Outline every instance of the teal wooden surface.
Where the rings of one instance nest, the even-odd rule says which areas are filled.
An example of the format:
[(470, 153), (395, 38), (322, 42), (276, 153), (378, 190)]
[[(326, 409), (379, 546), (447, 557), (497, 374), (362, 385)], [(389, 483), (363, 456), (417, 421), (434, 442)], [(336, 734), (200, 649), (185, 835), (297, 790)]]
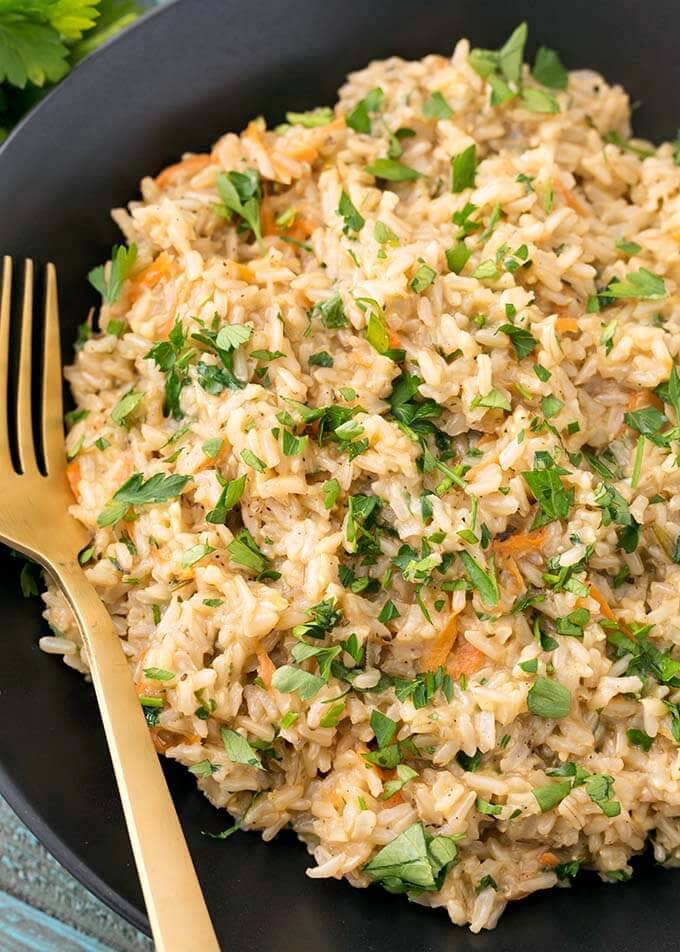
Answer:
[(0, 952), (81, 952), (152, 952), (151, 942), (92, 895), (65, 871), (19, 820), (4, 801), (0, 798)]

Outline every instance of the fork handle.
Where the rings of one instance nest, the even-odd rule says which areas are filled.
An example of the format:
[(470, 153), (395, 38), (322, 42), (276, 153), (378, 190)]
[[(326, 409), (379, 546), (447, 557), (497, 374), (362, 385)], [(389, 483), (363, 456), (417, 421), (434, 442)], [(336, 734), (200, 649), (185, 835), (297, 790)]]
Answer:
[(88, 653), (90, 668), (110, 752), (156, 948), (160, 952), (219, 952), (219, 947), (183, 833), (135, 690), (128, 663), (108, 611), (77, 562), (52, 563), (51, 568), (77, 619)]

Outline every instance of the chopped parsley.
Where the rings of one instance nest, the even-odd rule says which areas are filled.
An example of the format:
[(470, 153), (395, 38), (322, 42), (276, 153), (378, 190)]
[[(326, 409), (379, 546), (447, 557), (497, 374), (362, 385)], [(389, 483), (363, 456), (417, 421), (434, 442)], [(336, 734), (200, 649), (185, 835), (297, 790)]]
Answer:
[(527, 703), (530, 713), (545, 719), (560, 719), (568, 716), (571, 706), (571, 692), (558, 681), (539, 676), (530, 689), (527, 696)]
[(378, 158), (371, 164), (366, 167), (366, 171), (378, 178), (393, 182), (413, 181), (421, 177), (421, 173), (395, 159), (387, 158)]
[(457, 858), (457, 848), (454, 838), (449, 836), (431, 836), (421, 822), (417, 822), (405, 830), (373, 856), (363, 868), (364, 873), (391, 893), (407, 893), (414, 896), (425, 891), (433, 892), (441, 888), (447, 871)]
[(451, 160), (452, 175), (451, 184), (451, 191), (455, 193), (461, 192), (465, 189), (474, 187), (477, 164), (476, 151), (476, 146), (474, 143), (460, 153), (454, 156)]
[(214, 211), (221, 217), (230, 222), (234, 214), (238, 216), (245, 227), (252, 231), (257, 241), (261, 253), (264, 253), (260, 216), (260, 210), (262, 195), (260, 176), (256, 169), (248, 168), (245, 172), (233, 171), (219, 173), (216, 180), (216, 187), (223, 204), (213, 204)]
[(123, 246), (113, 246), (110, 267), (107, 274), (105, 266), (98, 266), (89, 272), (88, 279), (91, 285), (100, 293), (105, 304), (110, 306), (116, 302), (120, 295), (124, 281), (128, 278), (135, 264), (137, 257), (137, 246), (133, 243), (127, 248)]
[(134, 473), (114, 494), (111, 501), (100, 514), (96, 523), (101, 527), (112, 525), (125, 517), (131, 506), (145, 505), (166, 502), (180, 495), (185, 486), (191, 477), (179, 475), (166, 475), (162, 473), (155, 474), (145, 481), (142, 473)]
[(338, 213), (344, 220), (343, 232), (347, 235), (353, 232), (356, 233), (360, 232), (364, 225), (365, 221), (352, 202), (348, 194), (343, 190), (340, 197), (338, 209)]

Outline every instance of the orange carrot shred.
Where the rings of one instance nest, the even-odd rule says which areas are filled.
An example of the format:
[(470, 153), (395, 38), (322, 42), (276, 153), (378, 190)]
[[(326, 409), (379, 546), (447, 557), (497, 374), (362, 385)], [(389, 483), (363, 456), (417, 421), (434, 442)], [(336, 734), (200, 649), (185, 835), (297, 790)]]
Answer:
[(80, 461), (76, 458), (67, 464), (66, 469), (66, 473), (68, 482), (74, 497), (78, 497), (80, 477)]
[(449, 661), (446, 667), (448, 672), (455, 680), (459, 678), (462, 673), (468, 676), (472, 675), (482, 667), (486, 661), (486, 656), (467, 640), (464, 638), (457, 643)]
[(521, 557), (532, 551), (540, 550), (544, 544), (547, 533), (547, 527), (542, 527), (540, 529), (528, 532), (519, 532), (514, 534), (503, 540), (494, 541), (493, 545), (496, 552), (502, 556), (506, 556)]
[(539, 856), (539, 862), (542, 866), (553, 867), (557, 866), (559, 863), (559, 858), (554, 853), (550, 852), (545, 852)]
[(452, 614), (443, 627), (435, 637), (420, 662), (420, 672), (435, 671), (445, 663), (455, 643), (458, 633), (457, 615)]
[(189, 156), (185, 159), (177, 163), (171, 165), (162, 170), (156, 178), (156, 184), (162, 189), (173, 184), (183, 175), (191, 176), (197, 173), (209, 165), (211, 161), (211, 157), (206, 154), (198, 154)]
[(257, 653), (258, 665), (258, 674), (269, 692), (271, 689), (272, 677), (276, 667), (267, 653), (263, 650), (259, 650)]
[(579, 331), (579, 325), (577, 319), (573, 317), (558, 317), (555, 322), (555, 328), (558, 333), (575, 333)]

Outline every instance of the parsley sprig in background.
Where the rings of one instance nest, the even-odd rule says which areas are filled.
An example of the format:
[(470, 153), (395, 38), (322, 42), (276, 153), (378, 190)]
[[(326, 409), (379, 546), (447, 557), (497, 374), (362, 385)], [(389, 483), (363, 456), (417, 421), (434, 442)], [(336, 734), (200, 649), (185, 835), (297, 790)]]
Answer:
[(4, 140), (11, 129), (51, 86), (58, 82), (82, 59), (121, 29), (135, 20), (147, 4), (133, 0), (0, 0), (0, 143)]

